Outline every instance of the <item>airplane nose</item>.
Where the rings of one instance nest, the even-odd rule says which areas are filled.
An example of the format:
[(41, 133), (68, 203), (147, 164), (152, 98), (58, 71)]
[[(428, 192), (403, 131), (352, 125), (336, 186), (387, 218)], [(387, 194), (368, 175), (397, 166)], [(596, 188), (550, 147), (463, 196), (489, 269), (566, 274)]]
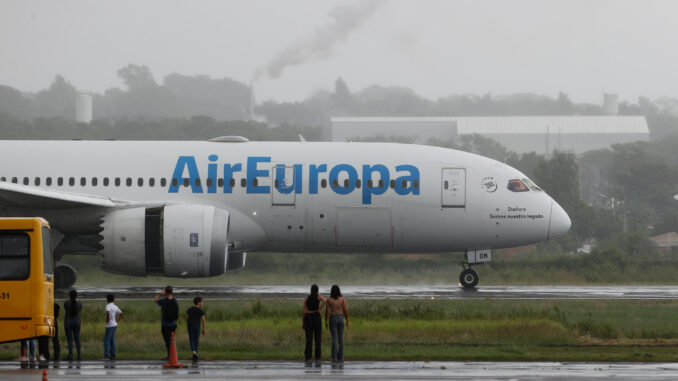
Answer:
[(571, 221), (568, 215), (558, 203), (552, 200), (551, 213), (549, 227), (549, 231), (547, 239), (552, 239), (565, 234), (569, 230), (571, 225)]

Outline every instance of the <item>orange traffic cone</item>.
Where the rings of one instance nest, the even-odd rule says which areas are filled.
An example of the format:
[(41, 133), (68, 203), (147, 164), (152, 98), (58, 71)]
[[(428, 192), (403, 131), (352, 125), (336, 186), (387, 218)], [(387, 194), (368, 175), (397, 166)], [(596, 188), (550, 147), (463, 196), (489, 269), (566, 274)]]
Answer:
[(164, 367), (177, 368), (185, 366), (183, 364), (178, 362), (176, 345), (175, 336), (174, 332), (171, 333), (170, 348), (169, 359), (169, 363), (163, 365)]
[(47, 375), (47, 371), (45, 370), (43, 370), (42, 381), (48, 381)]

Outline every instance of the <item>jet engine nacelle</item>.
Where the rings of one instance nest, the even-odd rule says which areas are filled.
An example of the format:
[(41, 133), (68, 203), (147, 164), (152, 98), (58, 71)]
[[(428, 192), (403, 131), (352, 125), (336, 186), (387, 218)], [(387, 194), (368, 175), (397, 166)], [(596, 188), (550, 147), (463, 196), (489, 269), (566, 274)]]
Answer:
[(104, 216), (102, 226), (104, 265), (104, 270), (111, 272), (137, 276), (160, 275), (171, 277), (205, 277), (221, 275), (226, 271), (228, 247), (229, 212), (211, 206), (186, 204), (188, 205), (172, 205), (156, 208), (138, 208), (122, 209), (111, 212)]

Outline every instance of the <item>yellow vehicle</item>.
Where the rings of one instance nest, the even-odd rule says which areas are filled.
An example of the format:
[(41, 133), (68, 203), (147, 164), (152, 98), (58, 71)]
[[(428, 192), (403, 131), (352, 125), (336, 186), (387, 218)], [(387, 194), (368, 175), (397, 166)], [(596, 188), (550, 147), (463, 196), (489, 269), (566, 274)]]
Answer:
[(50, 230), (48, 222), (41, 218), (0, 218), (0, 343), (45, 336), (55, 336), (54, 306), (54, 263), (50, 237)]

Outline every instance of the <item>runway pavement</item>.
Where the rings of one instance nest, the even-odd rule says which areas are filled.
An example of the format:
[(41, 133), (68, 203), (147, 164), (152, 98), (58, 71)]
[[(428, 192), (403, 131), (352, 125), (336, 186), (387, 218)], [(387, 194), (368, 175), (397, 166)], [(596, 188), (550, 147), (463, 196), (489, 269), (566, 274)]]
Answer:
[[(678, 286), (480, 286), (472, 290), (467, 290), (455, 285), (444, 285), (440, 286), (342, 286), (342, 294), (353, 299), (518, 299), (678, 299)], [(191, 299), (197, 294), (213, 300), (224, 300), (258, 298), (302, 298), (309, 293), (309, 286), (216, 286), (202, 287), (175, 287), (175, 295), (180, 299)], [(138, 299), (150, 299), (160, 291), (161, 287), (140, 287), (130, 286), (104, 287), (76, 286), (81, 299), (103, 299), (107, 293), (115, 293), (116, 297), (129, 300)], [(59, 291), (56, 298), (67, 298), (67, 291)], [(329, 294), (329, 287), (320, 287), (321, 294)]]
[[(598, 380), (604, 378), (612, 378), (620, 380), (673, 380), (678, 379), (678, 364), (668, 363), (609, 363), (477, 362), (347, 362), (341, 366), (333, 366), (329, 363), (307, 365), (302, 362), (203, 362), (180, 369), (163, 369), (161, 362), (120, 361), (116, 362), (88, 362), (78, 363), (60, 363), (56, 368), (52, 363), (47, 370), (49, 381), (76, 380), (132, 380), (136, 381), (175, 380), (360, 380), (573, 380)], [(0, 380), (39, 381), (43, 370), (37, 367), (22, 369), (19, 362), (0, 362)]]

